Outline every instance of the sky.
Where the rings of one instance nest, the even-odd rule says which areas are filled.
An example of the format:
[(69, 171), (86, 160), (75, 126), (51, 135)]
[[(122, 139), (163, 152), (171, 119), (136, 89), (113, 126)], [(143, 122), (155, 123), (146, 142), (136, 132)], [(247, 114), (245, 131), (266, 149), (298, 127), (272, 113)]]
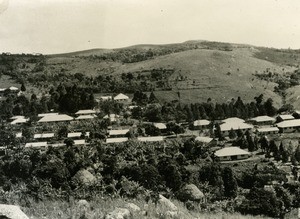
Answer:
[(248, 44), (268, 47), (300, 49), (300, 0), (294, 0), (0, 0), (0, 52), (21, 53), (38, 53), (49, 54), (69, 52), (97, 48), (118, 48), (138, 44), (155, 44), (178, 43), (190, 40), (205, 40)]

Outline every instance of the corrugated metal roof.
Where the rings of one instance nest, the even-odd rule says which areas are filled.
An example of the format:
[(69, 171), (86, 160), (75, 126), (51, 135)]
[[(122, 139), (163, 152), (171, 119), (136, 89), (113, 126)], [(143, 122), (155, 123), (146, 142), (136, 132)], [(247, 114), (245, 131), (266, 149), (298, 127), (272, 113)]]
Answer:
[(28, 119), (23, 118), (19, 118), (14, 120), (9, 124), (13, 124), (11, 125), (16, 124), (26, 123), (26, 122), (30, 120)]
[(166, 124), (162, 123), (154, 123), (153, 125), (157, 128), (161, 130), (164, 129), (166, 129), (166, 127), (167, 129)]
[[(82, 133), (83, 132), (71, 132), (73, 133), (68, 133), (67, 137), (70, 138), (77, 137), (81, 137)], [(89, 137), (90, 132), (86, 132), (85, 135), (85, 136)]]
[(74, 140), (74, 145), (82, 145), (86, 144), (85, 140), (83, 139), (79, 139), (81, 140)]
[(31, 143), (26, 143), (25, 146), (26, 148), (33, 147), (47, 147), (47, 142), (29, 142)]
[(56, 143), (52, 144), (49, 144), (49, 146), (54, 147), (59, 147), (66, 146), (66, 144), (64, 143)]
[(58, 113), (42, 113), (37, 115), (39, 116), (37, 117), (42, 117), (49, 116), (58, 115)]
[(199, 136), (195, 138), (195, 140), (201, 142), (206, 143), (210, 143), (213, 139), (213, 138), (201, 136)]
[(193, 125), (196, 126), (205, 126), (210, 124), (210, 121), (206, 120), (197, 120), (193, 122)]
[(69, 121), (73, 120), (73, 117), (69, 116), (65, 114), (60, 114), (58, 115), (50, 115), (42, 117), (38, 122), (38, 123), (47, 122), (56, 122), (65, 121)]
[(24, 119), (26, 117), (21, 115), (20, 115), (16, 115), (10, 118), (12, 120), (20, 119)]
[(94, 115), (81, 115), (76, 118), (74, 119), (78, 120), (91, 119), (93, 119), (97, 117)]
[(91, 114), (95, 114), (97, 112), (94, 110), (86, 109), (88, 110), (80, 110), (75, 113), (77, 115)]
[(139, 140), (137, 141), (148, 142), (163, 141), (164, 139), (164, 137), (162, 136), (151, 136), (147, 137), (140, 137), (136, 138)]
[(263, 128), (258, 128), (257, 131), (262, 133), (265, 132), (273, 132), (278, 131), (280, 130), (276, 127), (265, 127)]
[(107, 138), (106, 141), (106, 143), (119, 143), (128, 141), (128, 138)]
[(267, 116), (257, 116), (259, 117), (255, 117), (249, 120), (259, 122), (264, 122), (275, 121), (275, 118), (274, 118)]
[(228, 123), (224, 123), (220, 125), (221, 132), (222, 131), (228, 131), (232, 129), (235, 130), (252, 129), (253, 127), (254, 126), (246, 123), (239, 122), (237, 123), (230, 122)]
[(121, 93), (117, 95), (114, 97), (114, 100), (125, 100), (129, 99), (129, 97)]
[(292, 127), (296, 127), (300, 126), (300, 119), (292, 119), (294, 120), (289, 120), (283, 121), (277, 124), (277, 127), (282, 128)]
[(11, 87), (10, 85), (9, 90), (14, 91), (20, 90), (19, 89), (19, 88), (12, 86)]
[(279, 115), (278, 117), (282, 119), (283, 120), (291, 120), (296, 119), (291, 115)]
[(105, 100), (113, 99), (112, 98), (112, 96), (101, 96), (100, 99)]
[(54, 133), (42, 133), (38, 134), (34, 134), (34, 138), (36, 139), (41, 138), (50, 138), (54, 137)]
[(230, 118), (229, 118), (222, 120), (222, 122), (227, 123), (243, 123), (246, 121), (237, 117), (232, 117)]
[(129, 133), (129, 129), (124, 129), (122, 130), (109, 130), (109, 134), (110, 136), (117, 135), (125, 135), (128, 131)]
[(223, 148), (219, 150), (218, 149), (215, 153), (214, 152), (215, 156), (219, 157), (232, 156), (243, 155), (247, 155), (251, 154), (249, 152), (239, 148), (240, 147), (226, 147), (224, 148)]

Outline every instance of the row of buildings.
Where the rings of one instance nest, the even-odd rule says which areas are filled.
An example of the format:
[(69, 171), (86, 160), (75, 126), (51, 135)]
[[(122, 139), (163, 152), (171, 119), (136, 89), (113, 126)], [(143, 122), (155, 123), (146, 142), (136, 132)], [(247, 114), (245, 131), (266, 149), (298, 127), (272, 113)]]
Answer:
[[(247, 131), (247, 130), (256, 132), (260, 134), (271, 134), (291, 132), (300, 131), (300, 111), (296, 111), (291, 115), (278, 115), (276, 118), (267, 116), (260, 116), (250, 119), (246, 121), (237, 117), (229, 118), (217, 122), (220, 126), (220, 131), (224, 136), (228, 136), (231, 130), (235, 131), (239, 130), (243, 131)], [(208, 120), (196, 120), (193, 124), (194, 129), (200, 130), (211, 129), (211, 122)]]

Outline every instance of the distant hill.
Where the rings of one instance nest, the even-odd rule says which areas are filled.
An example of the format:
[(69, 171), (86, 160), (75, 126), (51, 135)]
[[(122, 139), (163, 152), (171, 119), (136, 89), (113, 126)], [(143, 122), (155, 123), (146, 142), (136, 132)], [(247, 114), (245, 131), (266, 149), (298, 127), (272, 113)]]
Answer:
[[(155, 88), (159, 81), (155, 82), (148, 82), (153, 83), (154, 91), (159, 100), (164, 101), (180, 100), (183, 103), (189, 103), (206, 101), (209, 98), (221, 102), (228, 101), (239, 96), (245, 101), (250, 102), (256, 96), (263, 93), (265, 98), (271, 97), (274, 101), (275, 105), (279, 106), (285, 101), (291, 101), (299, 97), (293, 92), (294, 87), (290, 89), (285, 99), (277, 93), (274, 92), (274, 87), (278, 85), (270, 80), (263, 80), (255, 75), (269, 73), (286, 74), (294, 71), (299, 68), (300, 58), (300, 50), (278, 49), (258, 47), (242, 44), (237, 44), (196, 40), (192, 40), (181, 43), (158, 45), (144, 44), (115, 49), (94, 49), (69, 53), (61, 54), (46, 55), (42, 72), (36, 71), (36, 74), (43, 74), (43, 72), (54, 74), (72, 74), (81, 73), (87, 76), (96, 77), (100, 75), (111, 76), (116, 77), (116, 80), (122, 80), (120, 75), (130, 73), (137, 77), (141, 75), (146, 74), (158, 69), (162, 72), (169, 72), (162, 76), (164, 85), (168, 89)], [(29, 64), (30, 68), (34, 68), (33, 64)]]
[(107, 49), (91, 49), (89, 50), (79, 51), (67, 53), (55, 54), (46, 55), (49, 57), (63, 57), (80, 56), (85, 56), (96, 55), (100, 55), (111, 52), (113, 50)]

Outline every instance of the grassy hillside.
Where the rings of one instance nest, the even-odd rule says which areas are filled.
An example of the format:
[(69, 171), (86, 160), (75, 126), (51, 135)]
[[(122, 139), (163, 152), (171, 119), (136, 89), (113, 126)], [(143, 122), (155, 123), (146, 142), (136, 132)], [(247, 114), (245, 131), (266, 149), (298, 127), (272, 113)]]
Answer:
[[(81, 73), (89, 77), (96, 77), (100, 75), (109, 75), (114, 77), (117, 81), (123, 80), (120, 76), (125, 73), (130, 73), (134, 75), (135, 79), (139, 76), (145, 74), (151, 74), (152, 70), (170, 71), (164, 77), (162, 81), (151, 81), (147, 79), (138, 79), (140, 84), (142, 80), (146, 80), (148, 84), (148, 90), (153, 87), (156, 95), (161, 101), (166, 101), (179, 100), (183, 103), (200, 102), (206, 101), (209, 97), (218, 102), (224, 102), (239, 96), (245, 101), (250, 102), (256, 96), (263, 93), (265, 98), (271, 97), (274, 101), (274, 105), (278, 106), (282, 104), (282, 98), (278, 93), (274, 93), (274, 86), (278, 85), (271, 81), (259, 79), (255, 74), (266, 74), (270, 72), (281, 74), (294, 71), (298, 66), (300, 58), (300, 54), (298, 50), (282, 50), (266, 48), (254, 47), (247, 45), (234, 44), (204, 41), (188, 41), (183, 43), (160, 45), (138, 45), (117, 49), (95, 49), (70, 53), (45, 56), (43, 67), (40, 71), (35, 68), (34, 64), (30, 63), (26, 64), (27, 75), (38, 75), (42, 78), (43, 76)], [(293, 94), (288, 100), (294, 100)], [(163, 86), (156, 86), (161, 82)], [(20, 70), (21, 74), (25, 70)], [(40, 89), (44, 89), (41, 85)]]
[[(169, 79), (171, 85), (174, 90), (170, 91), (156, 92), (157, 96), (166, 100), (176, 98), (178, 90), (182, 94), (181, 98), (183, 102), (198, 101), (205, 101), (209, 97), (218, 101), (225, 101), (234, 97), (240, 96), (247, 101), (253, 100), (253, 97), (261, 93), (265, 94), (266, 97), (272, 97), (277, 104), (281, 103), (281, 98), (273, 92), (274, 84), (263, 81), (257, 79), (253, 74), (258, 73), (262, 73), (268, 69), (272, 69), (272, 71), (281, 73), (291, 69), (287, 68), (283, 71), (281, 66), (270, 62), (253, 57), (255, 50), (244, 48), (231, 51), (221, 51), (200, 49), (181, 52), (137, 63), (132, 63), (123, 65), (114, 73), (133, 72), (155, 68), (175, 68), (175, 73)], [(181, 81), (175, 80), (180, 76), (184, 76), (188, 79)]]
[(293, 87), (288, 89), (286, 93), (287, 97), (286, 100), (286, 102), (291, 104), (295, 107), (293, 108), (300, 110), (300, 85)]

